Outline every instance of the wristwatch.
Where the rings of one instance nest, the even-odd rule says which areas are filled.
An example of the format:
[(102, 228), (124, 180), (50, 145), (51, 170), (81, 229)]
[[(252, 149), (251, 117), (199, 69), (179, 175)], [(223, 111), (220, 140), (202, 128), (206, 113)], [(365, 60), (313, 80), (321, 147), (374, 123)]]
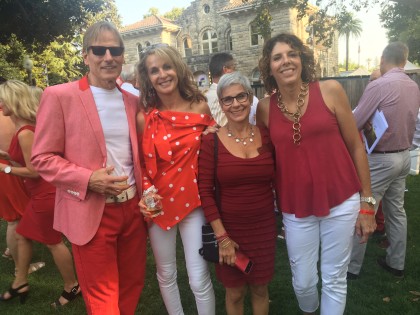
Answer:
[(361, 197), (360, 200), (361, 202), (365, 202), (373, 206), (376, 204), (376, 199), (374, 197), (370, 196), (371, 197)]
[(3, 172), (7, 174), (11, 173), (12, 168), (10, 167), (12, 166), (6, 166), (3, 170)]

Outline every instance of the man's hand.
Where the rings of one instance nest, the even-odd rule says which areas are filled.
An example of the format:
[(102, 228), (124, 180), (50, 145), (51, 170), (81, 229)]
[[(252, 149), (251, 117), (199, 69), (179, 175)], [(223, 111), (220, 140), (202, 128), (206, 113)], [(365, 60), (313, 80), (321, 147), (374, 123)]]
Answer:
[[(113, 165), (108, 167), (99, 169), (93, 172), (89, 180), (88, 187), (90, 190), (98, 193), (104, 195), (111, 195), (116, 196), (131, 186), (126, 183), (128, 176), (118, 176), (110, 175), (114, 169)], [(121, 182), (125, 182), (125, 184), (121, 184)]]

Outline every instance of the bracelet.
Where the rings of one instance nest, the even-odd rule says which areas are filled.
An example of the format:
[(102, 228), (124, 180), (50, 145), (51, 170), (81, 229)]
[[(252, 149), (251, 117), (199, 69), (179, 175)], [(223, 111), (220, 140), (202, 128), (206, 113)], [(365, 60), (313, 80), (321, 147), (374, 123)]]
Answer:
[(226, 243), (222, 244), (221, 245), (222, 248), (226, 248), (231, 244), (231, 240), (228, 240)]
[(216, 236), (216, 240), (219, 242), (220, 242), (229, 237), (227, 232), (223, 233), (222, 235), (218, 236)]
[(228, 245), (225, 246), (226, 243), (230, 243), (230, 240), (227, 236), (226, 238), (222, 239), (224, 240), (218, 241), (219, 247), (220, 245), (223, 249), (224, 248)]
[(371, 215), (375, 215), (375, 210), (366, 209), (362, 209), (358, 212), (361, 214)]

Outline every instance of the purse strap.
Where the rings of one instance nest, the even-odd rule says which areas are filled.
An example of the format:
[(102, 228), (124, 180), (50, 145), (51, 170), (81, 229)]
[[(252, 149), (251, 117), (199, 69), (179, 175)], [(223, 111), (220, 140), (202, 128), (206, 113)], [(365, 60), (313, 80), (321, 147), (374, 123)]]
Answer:
[(216, 205), (220, 212), (220, 188), (219, 183), (217, 177), (218, 154), (218, 138), (217, 133), (214, 133), (214, 177), (215, 195)]

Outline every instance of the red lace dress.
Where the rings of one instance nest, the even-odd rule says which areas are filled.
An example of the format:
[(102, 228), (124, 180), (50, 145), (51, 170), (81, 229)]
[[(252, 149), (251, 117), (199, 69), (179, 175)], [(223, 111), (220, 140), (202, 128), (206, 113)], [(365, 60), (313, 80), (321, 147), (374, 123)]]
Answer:
[[(44, 180), (40, 177), (35, 179), (29, 178), (24, 178), (24, 185), (30, 196), (30, 199), (23, 216), (18, 225), (16, 231), (23, 236), (29, 239), (37, 241), (42, 243), (51, 245), (59, 243), (61, 240), (61, 233), (53, 229), (55, 191), (55, 187)], [(12, 139), (9, 151), (11, 159), (24, 166), (26, 165), (18, 139), (18, 134), (24, 130), (36, 131), (34, 126), (26, 125), (19, 129), (15, 136)]]

